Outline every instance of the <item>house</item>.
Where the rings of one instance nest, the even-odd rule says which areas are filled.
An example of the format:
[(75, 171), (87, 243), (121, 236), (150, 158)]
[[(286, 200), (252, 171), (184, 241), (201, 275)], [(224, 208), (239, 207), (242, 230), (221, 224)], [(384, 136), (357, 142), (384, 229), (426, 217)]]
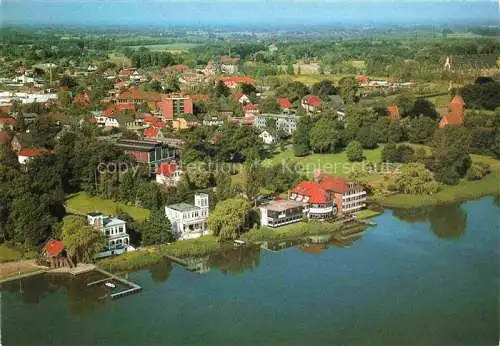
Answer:
[(368, 84), (369, 80), (368, 76), (360, 75), (356, 77), (356, 81), (359, 85), (363, 86)]
[(276, 137), (271, 134), (266, 130), (264, 130), (259, 136), (259, 138), (261, 138), (263, 142), (264, 143), (268, 145), (272, 144), (276, 141)]
[(279, 106), (282, 111), (287, 113), (291, 110), (292, 106), (292, 104), (290, 100), (286, 98), (281, 98), (281, 96), (278, 100)]
[(242, 84), (250, 84), (252, 85), (256, 83), (256, 80), (253, 78), (245, 76), (229, 76), (225, 77), (222, 77), (222, 80), (226, 86), (232, 89), (236, 88), (237, 87)]
[(63, 242), (54, 239), (50, 239), (45, 244), (42, 249), (42, 255), (49, 264), (50, 268), (70, 267), (71, 268), (75, 266)]
[(221, 60), (220, 68), (222, 73), (229, 74), (234, 74), (238, 73), (238, 66), (240, 62), (240, 58), (224, 57), (222, 57)]
[(310, 112), (311, 113), (318, 112), (320, 107), (322, 103), (322, 101), (320, 97), (313, 95), (306, 95), (303, 99), (302, 98), (301, 105), (308, 113)]
[(292, 189), (289, 199), (306, 203), (305, 212), (310, 219), (328, 220), (336, 216), (342, 216), (355, 212), (365, 207), (366, 196), (366, 192), (363, 187), (355, 183), (336, 176), (326, 174), (320, 171), (314, 173), (313, 181), (304, 181), (300, 183)]
[(41, 156), (48, 153), (48, 150), (41, 148), (22, 148), (18, 153), (18, 162), (22, 165), (27, 164), (29, 160), (33, 159), (33, 158)]
[(120, 70), (118, 74), (118, 78), (122, 79), (130, 79), (131, 75), (134, 73), (135, 69), (136, 68), (124, 68)]
[(162, 100), (162, 94), (154, 92), (143, 91), (139, 89), (135, 88), (129, 88), (128, 90), (120, 93), (116, 98), (116, 104), (125, 103), (132, 103), (136, 105), (139, 105), (143, 103), (147, 103), (150, 109), (156, 109), (156, 104)]
[(464, 121), (465, 105), (464, 101), (462, 97), (457, 95), (452, 100), (449, 104), (447, 111), (441, 114), (441, 119), (439, 125), (440, 129), (448, 125), (461, 126)]
[(212, 116), (208, 115), (203, 119), (203, 125), (206, 126), (216, 126), (218, 127), (223, 125), (224, 124), (224, 120), (216, 116)]
[(170, 163), (162, 163), (160, 164), (156, 173), (156, 182), (163, 185), (170, 186), (176, 186), (179, 182), (183, 173), (178, 164), (174, 162)]
[(180, 240), (196, 238), (209, 234), (208, 229), (207, 220), (209, 213), (209, 204), (208, 195), (203, 193), (197, 193), (194, 197), (194, 206), (186, 203), (181, 203), (165, 206), (165, 214), (171, 223), (172, 227), (172, 233)]
[(5, 130), (9, 129), (13, 131), (16, 120), (14, 117), (0, 117), (0, 130)]
[(176, 156), (176, 149), (169, 145), (151, 140), (119, 139), (115, 145), (124, 151), (124, 153), (129, 155), (134, 158), (136, 162), (144, 164), (150, 168), (150, 172), (154, 173), (158, 165), (163, 162), (170, 162), (174, 160)]
[(106, 237), (106, 245), (96, 256), (96, 258), (101, 258), (124, 253), (128, 250), (131, 251), (135, 249), (130, 246), (130, 238), (126, 231), (126, 222), (117, 218), (106, 216), (101, 213), (91, 213), (87, 215), (88, 223), (95, 228), (95, 230), (100, 232)]
[(236, 92), (232, 94), (232, 97), (235, 102), (238, 102), (243, 105), (247, 104), (251, 102), (249, 97), (241, 92)]
[(165, 120), (172, 120), (176, 116), (187, 114), (193, 114), (193, 101), (189, 96), (185, 96), (181, 94), (172, 94), (167, 96), (157, 103), (157, 107), (159, 111)]
[(304, 208), (306, 203), (300, 201), (288, 200), (278, 200), (259, 206), (261, 218), (261, 225), (274, 228), (293, 223), (301, 221), (305, 217)]
[(197, 122), (188, 120), (187, 119), (183, 117), (180, 117), (175, 119), (170, 122), (172, 129), (177, 130), (175, 131), (181, 130), (188, 129), (197, 125)]
[(256, 104), (249, 103), (243, 106), (243, 111), (245, 115), (245, 117), (251, 117), (260, 113), (259, 110), (259, 106), (260, 105)]
[(400, 119), (400, 113), (398, 108), (397, 105), (393, 104), (393, 105), (387, 107), (387, 111), (390, 118), (393, 119)]
[(149, 127), (145, 129), (144, 129), (143, 133), (146, 138), (150, 140), (154, 140), (161, 139), (164, 137), (162, 132), (161, 132), (160, 128), (154, 127)]
[(275, 121), (277, 129), (289, 135), (293, 134), (296, 128), (297, 118), (294, 114), (269, 114), (261, 114), (253, 116), (253, 125), (261, 129), (266, 129), (268, 120), (271, 119)]

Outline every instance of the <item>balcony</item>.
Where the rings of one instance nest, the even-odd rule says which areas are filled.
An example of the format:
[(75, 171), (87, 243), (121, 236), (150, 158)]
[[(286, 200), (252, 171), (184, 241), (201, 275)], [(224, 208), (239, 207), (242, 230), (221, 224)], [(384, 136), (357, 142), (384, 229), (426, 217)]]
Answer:
[(342, 199), (345, 200), (348, 198), (354, 198), (359, 197), (366, 196), (366, 191), (362, 191), (357, 193), (351, 194), (343, 195)]

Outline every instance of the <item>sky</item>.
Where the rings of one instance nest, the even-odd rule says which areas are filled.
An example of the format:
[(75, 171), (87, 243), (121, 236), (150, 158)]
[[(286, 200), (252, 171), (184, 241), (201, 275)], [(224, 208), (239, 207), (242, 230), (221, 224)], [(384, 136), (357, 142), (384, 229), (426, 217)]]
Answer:
[(2, 25), (48, 25), (129, 26), (210, 26), (241, 25), (274, 26), (343, 25), (356, 26), (386, 24), (434, 24), (499, 23), (499, 0), (412, 0), (275, 0), (52, 0), (0, 0), (0, 20)]

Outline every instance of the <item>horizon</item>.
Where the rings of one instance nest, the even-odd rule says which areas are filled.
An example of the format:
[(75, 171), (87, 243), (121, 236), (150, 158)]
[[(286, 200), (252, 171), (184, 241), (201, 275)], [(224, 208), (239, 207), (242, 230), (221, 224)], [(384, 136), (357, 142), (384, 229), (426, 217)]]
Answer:
[(298, 0), (291, 2), (279, 0), (241, 0), (237, 1), (181, 0), (150, 0), (146, 1), (126, 0), (103, 1), (99, 0), (2, 0), (0, 18), (2, 26), (18, 25), (25, 26), (67, 25), (116, 27), (121, 26), (143, 27), (148, 26), (160, 27), (185, 26), (193, 27), (208, 26), (248, 26), (257, 25), (262, 27), (315, 26), (373, 26), (396, 25), (423, 25), (498, 24), (498, 2), (491, 0), (474, 0), (458, 1), (436, 0), (404, 1), (378, 0)]

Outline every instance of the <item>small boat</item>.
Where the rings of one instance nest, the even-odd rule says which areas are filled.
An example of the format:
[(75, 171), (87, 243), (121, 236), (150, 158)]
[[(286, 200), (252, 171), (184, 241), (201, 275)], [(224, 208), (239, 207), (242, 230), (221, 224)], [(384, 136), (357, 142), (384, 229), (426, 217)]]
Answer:
[(114, 288), (117, 286), (115, 284), (108, 282), (107, 283), (106, 281), (105, 286), (112, 288)]
[(238, 246), (243, 246), (247, 243), (245, 241), (241, 240), (234, 240), (234, 245), (240, 247)]

